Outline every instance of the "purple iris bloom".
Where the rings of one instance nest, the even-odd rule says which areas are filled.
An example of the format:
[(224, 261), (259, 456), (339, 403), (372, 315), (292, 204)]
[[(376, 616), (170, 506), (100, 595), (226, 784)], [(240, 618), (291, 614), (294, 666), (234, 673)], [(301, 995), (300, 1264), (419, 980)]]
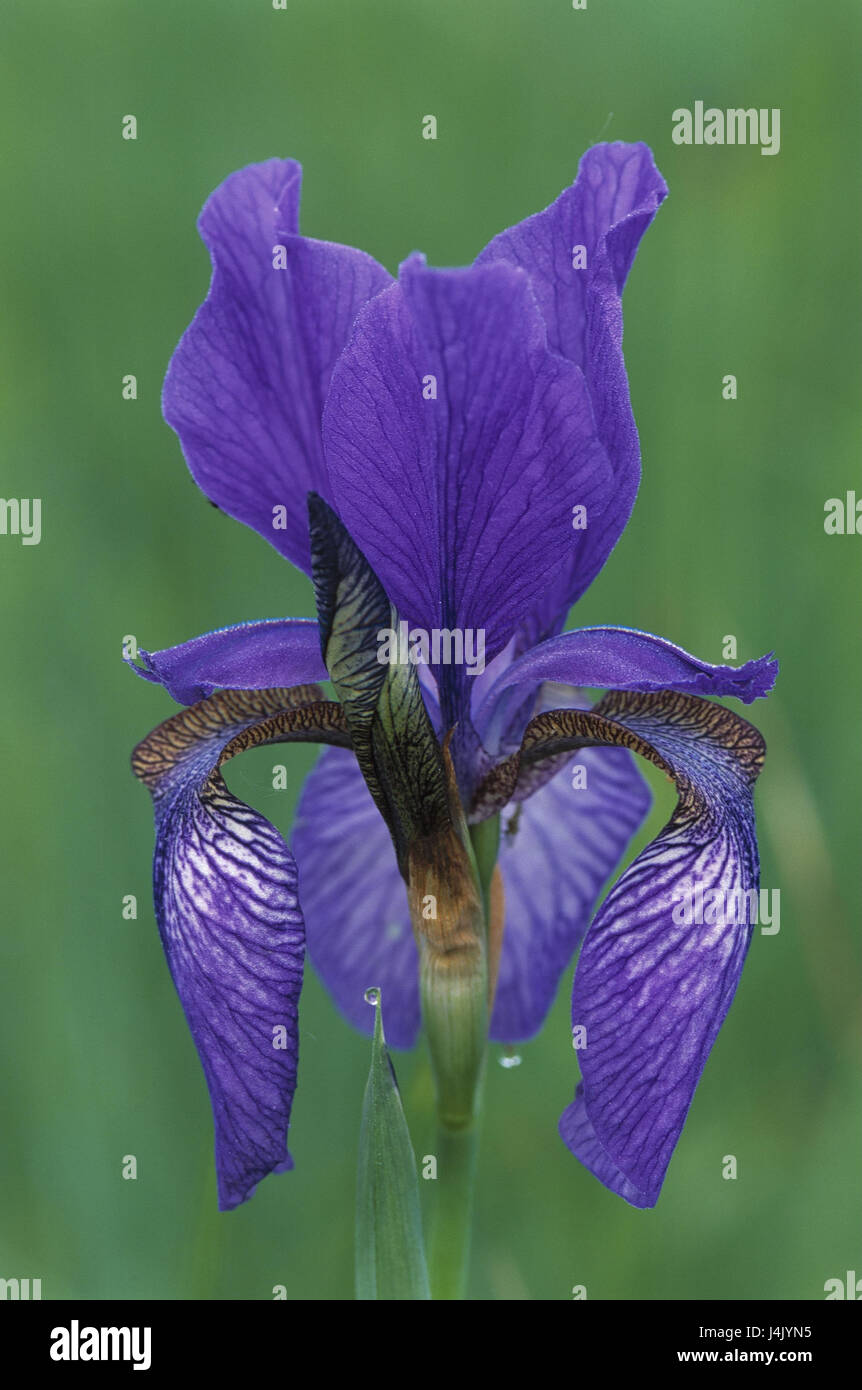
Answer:
[[(293, 1166), (285, 1141), (297, 1070), (297, 1013), (305, 947), (338, 1006), (356, 1028), (371, 1031), (365, 988), (382, 988), (389, 1042), (409, 1048), (420, 1030), (419, 951), (408, 904), (409, 850), (429, 797), (453, 795), (470, 826), (501, 817), (493, 896), (502, 928), (488, 1038), (510, 1044), (538, 1032), (573, 953), (586, 934), (575, 977), (571, 1021), (587, 1041), (578, 1054), (583, 1079), (559, 1126), (566, 1145), (604, 1184), (638, 1207), (654, 1205), (706, 1058), (733, 997), (751, 935), (751, 925), (677, 925), (674, 908), (686, 887), (751, 890), (759, 886), (752, 790), (765, 750), (757, 730), (707, 695), (751, 701), (772, 689), (778, 665), (769, 655), (736, 668), (705, 663), (662, 638), (620, 627), (562, 631), (569, 611), (603, 566), (628, 521), (639, 483), (640, 459), (622, 352), (621, 295), (637, 246), (668, 190), (644, 144), (596, 145), (582, 159), (576, 180), (545, 210), (497, 236), (467, 269), (431, 269), (414, 253), (394, 278), (366, 253), (298, 234), (300, 166), (278, 158), (234, 172), (207, 200), (198, 225), (214, 264), (209, 293), (177, 347), (165, 381), (163, 407), (201, 491), (315, 579), (320, 621), (284, 618), (243, 623), (149, 654), (137, 670), (185, 705), (135, 749), (134, 766), (156, 802), (155, 905), (164, 949), (207, 1078), (214, 1114), (220, 1207), (239, 1205), (266, 1174)], [(394, 630), (484, 635), (485, 670), (432, 653), (417, 679), (422, 708), (411, 716), (433, 730), (433, 752), (414, 770), (408, 740), (388, 763), (373, 722), (385, 666), (374, 666), (374, 628), (390, 603)], [(329, 744), (303, 788), (290, 850), (274, 827), (228, 792), (219, 765), (248, 746), (294, 739)], [(651, 802), (632, 752), (649, 760), (675, 781), (680, 801), (670, 822), (620, 879), (591, 923), (596, 900)], [(591, 709), (581, 692), (590, 687), (609, 692)], [(573, 749), (587, 785), (572, 788)], [(450, 793), (439, 792), (442, 762), (451, 768)], [(329, 699), (316, 683), (332, 678), (339, 700)]]

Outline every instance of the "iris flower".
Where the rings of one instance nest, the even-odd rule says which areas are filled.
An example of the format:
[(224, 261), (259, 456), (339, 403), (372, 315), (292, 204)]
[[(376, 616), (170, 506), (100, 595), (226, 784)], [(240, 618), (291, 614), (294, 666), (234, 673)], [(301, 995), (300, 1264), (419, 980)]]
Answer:
[[(266, 1174), (292, 1167), (285, 1140), (297, 1075), (299, 1002), (305, 949), (342, 1012), (359, 1030), (372, 1029), (365, 989), (381, 988), (390, 1043), (408, 1049), (426, 1022), (442, 1118), (455, 1131), (472, 1120), (487, 1040), (515, 1044), (536, 1035), (579, 943), (571, 1016), (582, 1079), (559, 1124), (564, 1143), (605, 1185), (639, 1208), (654, 1205), (703, 1068), (739, 981), (751, 925), (677, 925), (673, 907), (691, 885), (748, 891), (759, 884), (752, 793), (765, 748), (755, 728), (709, 696), (750, 701), (769, 692), (778, 667), (770, 655), (737, 667), (707, 664), (660, 637), (613, 625), (563, 631), (569, 611), (602, 568), (627, 524), (640, 479), (640, 456), (622, 352), (621, 294), (640, 240), (668, 191), (647, 146), (617, 143), (591, 148), (575, 179), (548, 208), (495, 237), (469, 268), (433, 269), (413, 253), (394, 278), (365, 252), (299, 234), (300, 166), (277, 158), (236, 171), (206, 201), (198, 226), (214, 264), (209, 293), (177, 346), (164, 383), (163, 409), (202, 493), (314, 579), (319, 617), (247, 621), (141, 657), (137, 671), (184, 706), (138, 745), (132, 764), (155, 802), (154, 896), (161, 941), (210, 1088), (220, 1208), (241, 1204)], [(220, 766), (248, 746), (300, 740), (329, 744), (304, 785), (291, 843), (226, 788)], [(380, 659), (381, 634), (406, 622), (408, 632), (484, 633), (486, 664)], [(596, 900), (648, 810), (650, 795), (632, 753), (649, 761), (675, 782), (679, 803), (667, 826), (622, 875), (593, 919)], [(591, 708), (584, 689), (609, 692)]]

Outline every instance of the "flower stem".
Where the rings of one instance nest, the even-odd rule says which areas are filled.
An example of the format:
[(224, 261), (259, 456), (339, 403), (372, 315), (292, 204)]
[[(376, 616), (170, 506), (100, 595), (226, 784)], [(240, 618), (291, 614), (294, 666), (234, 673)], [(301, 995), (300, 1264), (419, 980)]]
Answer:
[(436, 1144), (437, 1171), (436, 1204), (432, 1229), (429, 1265), (432, 1299), (448, 1301), (462, 1300), (465, 1295), (468, 1271), (474, 1184), (478, 1146), (478, 1123), (474, 1120), (470, 1127), (453, 1129), (441, 1122), (438, 1126)]

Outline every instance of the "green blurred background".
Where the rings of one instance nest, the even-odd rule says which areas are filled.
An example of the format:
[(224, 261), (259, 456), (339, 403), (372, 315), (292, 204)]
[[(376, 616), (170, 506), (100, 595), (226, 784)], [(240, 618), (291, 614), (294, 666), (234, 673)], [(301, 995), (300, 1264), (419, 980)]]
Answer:
[[(233, 168), (274, 155), (298, 157), (306, 167), (302, 230), (366, 248), (392, 270), (415, 247), (437, 264), (467, 263), (497, 230), (546, 205), (574, 175), (580, 153), (600, 137), (649, 141), (672, 192), (642, 248), (626, 293), (626, 357), (645, 463), (642, 491), (626, 536), (577, 612), (578, 623), (623, 623), (663, 634), (713, 662), (734, 633), (740, 661), (774, 648), (783, 662), (776, 695), (751, 710), (771, 749), (758, 791), (764, 886), (781, 890), (781, 934), (756, 937), (737, 999), (706, 1071), (656, 1211), (638, 1213), (604, 1190), (563, 1149), (555, 1124), (575, 1085), (566, 976), (545, 1029), (516, 1069), (489, 1068), (470, 1296), (480, 1299), (568, 1299), (577, 1283), (594, 1299), (822, 1298), (824, 1281), (860, 1264), (857, 1032), (859, 845), (859, 538), (824, 535), (824, 500), (859, 488), (859, 16), (856, 1), (594, 0), (580, 13), (563, 0), (291, 0), (285, 13), (263, 0), (90, 0), (68, 7), (4, 0), (0, 65), (4, 137), (2, 496), (43, 498), (42, 544), (2, 537), (3, 868), (0, 1277), (41, 1277), (44, 1297), (268, 1298), (279, 1283), (295, 1298), (351, 1298), (355, 1142), (370, 1048), (343, 1023), (310, 970), (303, 998), (300, 1082), (290, 1131), (295, 1173), (267, 1180), (243, 1210), (217, 1214), (206, 1087), (161, 954), (150, 905), (151, 805), (127, 767), (131, 745), (173, 708), (164, 692), (135, 680), (119, 661), (125, 633), (154, 649), (245, 618), (312, 612), (311, 587), (254, 534), (211, 508), (194, 487), (159, 409), (160, 383), (173, 346), (207, 289), (210, 263), (193, 227), (202, 200)], [(781, 107), (782, 149), (674, 147), (670, 113), (699, 99), (709, 105)], [(233, 788), (287, 831), (311, 749), (249, 754), (229, 774)], [(428, 1067), (422, 1051), (396, 1059), (418, 1154), (431, 1145)], [(664, 823), (672, 798), (659, 778), (654, 812), (634, 851)], [(289, 791), (272, 791), (271, 767), (283, 760), (295, 775)], [(137, 374), (138, 401), (121, 400), (121, 377)], [(738, 375), (739, 400), (722, 401), (721, 378)], [(438, 141), (421, 139), (422, 115), (438, 117)], [(138, 117), (137, 142), (120, 138), (124, 114)], [(137, 1155), (138, 1181), (121, 1179), (123, 1155)], [(123, 921), (120, 901), (135, 893), (139, 920)], [(722, 1180), (723, 1155), (737, 1155), (739, 1179)]]

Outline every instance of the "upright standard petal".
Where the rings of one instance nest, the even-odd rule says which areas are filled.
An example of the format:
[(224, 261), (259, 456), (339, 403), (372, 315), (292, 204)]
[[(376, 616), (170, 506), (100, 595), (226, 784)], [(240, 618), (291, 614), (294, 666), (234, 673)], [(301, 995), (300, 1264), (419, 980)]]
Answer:
[(163, 394), (163, 415), (179, 436), (191, 473), (206, 495), (227, 513), (256, 530), (292, 562), (308, 572), (309, 558), (305, 497), (310, 488), (329, 496), (321, 439), (321, 418), (332, 369), (361, 306), (392, 279), (372, 257), (354, 249), (297, 236), (301, 169), (295, 161), (273, 159), (235, 172), (210, 196), (199, 218), (199, 231), (211, 254), (213, 273), (208, 296), (183, 336), (170, 363)]
[(496, 237), (478, 258), (479, 265), (503, 260), (526, 270), (546, 323), (549, 347), (580, 367), (587, 384), (599, 438), (611, 462), (614, 478), (613, 499), (601, 513), (590, 513), (582, 544), (567, 557), (567, 562), (531, 614), (527, 627), (530, 642), (552, 632), (601, 567), (624, 529), (636, 495), (640, 474), (640, 449), (630, 402), (622, 348), (621, 294), (641, 238), (668, 192), (647, 145), (618, 143), (596, 145), (582, 157), (575, 184), (563, 191), (552, 205)]
[(152, 793), (155, 812), (154, 901), (163, 948), (207, 1079), (214, 1117), (219, 1206), (224, 1211), (242, 1203), (266, 1174), (292, 1167), (285, 1140), (297, 1075), (298, 1038), (297, 1005), (302, 982), (304, 935), (293, 856), (275, 828), (230, 793), (219, 770), (222, 763), (249, 746), (287, 740), (350, 742), (338, 707), (321, 700), (313, 688), (252, 692), (223, 692), (170, 718), (138, 745), (131, 759), (134, 772)]
[(527, 727), (520, 753), (495, 770), (500, 797), (509, 794), (526, 766), (561, 751), (596, 744), (621, 745), (641, 754), (674, 779), (680, 800), (670, 822), (613, 887), (588, 931), (576, 971), (572, 1005), (573, 1040), (578, 1048), (583, 1083), (561, 1121), (561, 1134), (574, 1153), (607, 1185), (638, 1207), (654, 1206), (706, 1059), (733, 998), (752, 933), (752, 895), (757, 896), (759, 871), (753, 809), (753, 789), (766, 749), (754, 727), (722, 706), (687, 695), (663, 692), (656, 694), (610, 694), (593, 711), (561, 710), (539, 715)]
[(218, 689), (254, 690), (301, 685), (327, 680), (327, 671), (321, 655), (318, 623), (311, 619), (276, 619), (243, 623), (213, 631), (178, 645), (152, 653), (140, 648), (141, 667), (125, 657), (132, 670), (144, 679), (162, 685), (178, 703), (190, 705), (204, 699)]
[[(572, 506), (583, 503), (597, 513), (607, 500), (612, 471), (594, 431), (591, 407), (581, 371), (548, 350), (543, 324), (524, 272), (503, 264), (444, 271), (428, 269), (416, 255), (402, 266), (399, 282), (367, 305), (335, 370), (324, 416), (324, 438), (332, 488), (341, 517), (375, 570), (401, 616), (425, 629), (483, 632), (485, 661), (493, 658), (581, 541), (572, 526)], [(466, 667), (444, 661), (435, 669), (446, 727), (466, 714)]]

